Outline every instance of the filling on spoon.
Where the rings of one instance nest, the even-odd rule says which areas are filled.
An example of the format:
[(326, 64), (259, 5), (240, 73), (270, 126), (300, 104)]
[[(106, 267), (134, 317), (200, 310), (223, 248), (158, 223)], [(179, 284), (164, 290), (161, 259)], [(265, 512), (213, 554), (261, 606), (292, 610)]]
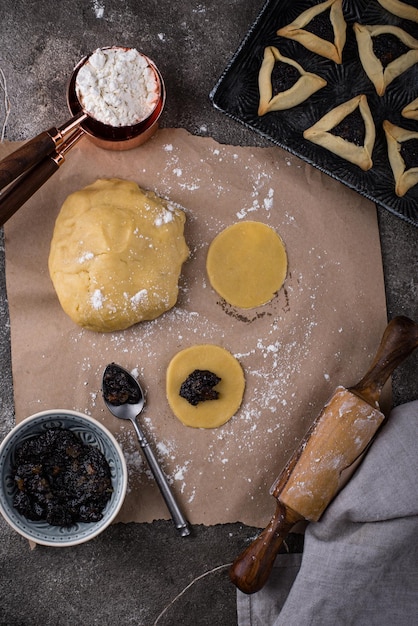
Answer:
[(122, 369), (117, 365), (113, 363), (107, 366), (103, 378), (103, 395), (106, 401), (115, 406), (126, 404), (137, 404), (141, 399), (141, 392), (138, 386), (129, 374)]

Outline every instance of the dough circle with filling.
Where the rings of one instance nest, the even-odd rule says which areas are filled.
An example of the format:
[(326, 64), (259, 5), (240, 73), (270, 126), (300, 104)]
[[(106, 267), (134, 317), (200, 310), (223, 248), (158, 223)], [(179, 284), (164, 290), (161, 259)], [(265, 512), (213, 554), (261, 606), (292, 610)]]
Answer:
[(101, 179), (67, 197), (56, 220), (48, 261), (50, 276), (62, 308), (76, 324), (90, 330), (104, 332), (123, 330), (141, 321), (154, 319), (175, 305), (178, 295), (178, 283), (182, 265), (190, 253), (184, 238), (185, 212), (152, 193), (142, 190), (134, 181), (115, 179)]
[(245, 221), (230, 226), (220, 232), (210, 244), (207, 256), (206, 267), (209, 280), (214, 290), (228, 303), (239, 308), (248, 309), (263, 305), (270, 301), (283, 285), (287, 272), (287, 255), (283, 241), (274, 229), (261, 222)]
[[(245, 386), (245, 378), (243, 370), (239, 362), (228, 350), (213, 344), (198, 344), (185, 349), (177, 353), (170, 362), (166, 374), (166, 394), (169, 405), (174, 414), (184, 425), (197, 428), (216, 428), (227, 422), (238, 410), (242, 402)], [(202, 401), (195, 406), (179, 395), (182, 384), (195, 369), (202, 370), (207, 370), (215, 374), (221, 379), (215, 388), (219, 395), (218, 399)]]

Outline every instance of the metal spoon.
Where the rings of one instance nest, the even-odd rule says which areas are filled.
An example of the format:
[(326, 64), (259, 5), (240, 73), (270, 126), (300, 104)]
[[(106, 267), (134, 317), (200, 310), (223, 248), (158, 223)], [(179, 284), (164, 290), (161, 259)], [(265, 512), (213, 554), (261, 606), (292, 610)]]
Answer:
[(140, 446), (152, 472), (176, 527), (182, 537), (190, 535), (190, 527), (177, 505), (166, 478), (143, 432), (137, 422), (137, 418), (145, 406), (145, 398), (144, 393), (138, 381), (126, 370), (114, 362), (106, 366), (103, 376), (102, 387), (103, 399), (108, 409), (115, 417), (131, 421), (135, 429)]

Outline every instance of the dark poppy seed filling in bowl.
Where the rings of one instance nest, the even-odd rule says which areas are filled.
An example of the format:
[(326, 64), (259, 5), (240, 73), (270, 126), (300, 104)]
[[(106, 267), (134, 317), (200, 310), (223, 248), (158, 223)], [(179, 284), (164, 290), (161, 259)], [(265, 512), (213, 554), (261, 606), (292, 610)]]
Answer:
[(104, 509), (113, 492), (109, 465), (100, 450), (92, 446), (84, 444), (78, 436), (70, 430), (58, 428), (51, 428), (41, 434), (26, 440), (16, 451), (12, 473), (17, 489), (13, 503), (18, 512), (30, 520), (36, 521), (43, 520), (51, 525), (67, 527), (78, 522), (95, 522), (102, 519)]

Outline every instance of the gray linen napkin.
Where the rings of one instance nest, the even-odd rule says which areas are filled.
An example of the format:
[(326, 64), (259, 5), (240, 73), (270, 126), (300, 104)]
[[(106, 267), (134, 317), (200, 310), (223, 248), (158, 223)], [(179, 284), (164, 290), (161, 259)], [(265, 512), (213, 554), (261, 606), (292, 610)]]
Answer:
[(238, 626), (417, 626), (418, 620), (418, 400), (395, 408), (381, 429), (363, 461), (352, 478), (327, 509), (319, 522), (309, 524), (306, 530), (303, 554), (278, 555), (268, 583), (262, 590), (249, 596), (237, 591)]

